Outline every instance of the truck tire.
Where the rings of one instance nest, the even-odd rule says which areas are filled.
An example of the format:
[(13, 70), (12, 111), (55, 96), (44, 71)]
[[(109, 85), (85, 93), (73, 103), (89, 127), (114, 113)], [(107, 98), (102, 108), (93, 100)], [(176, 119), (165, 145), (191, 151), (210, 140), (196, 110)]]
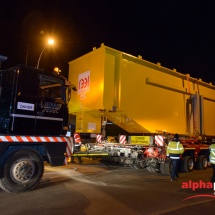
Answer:
[(194, 161), (192, 157), (190, 156), (185, 156), (182, 161), (182, 171), (185, 172), (192, 172), (194, 168)]
[(172, 163), (171, 159), (167, 159), (166, 161), (165, 159), (164, 167), (165, 171), (165, 175), (171, 175), (172, 167)]
[(157, 172), (155, 168), (153, 166), (149, 166), (145, 169), (147, 169), (147, 171), (155, 173)]
[(0, 187), (5, 191), (11, 193), (20, 193), (29, 191), (35, 187), (39, 182), (43, 174), (44, 170), (44, 165), (43, 161), (41, 157), (38, 153), (37, 151), (30, 149), (19, 149), (18, 151), (14, 151), (5, 157), (5, 158), (2, 165), (0, 183)]
[(136, 169), (143, 169), (145, 166), (144, 160), (140, 159), (135, 159), (134, 162), (133, 167)]
[(201, 155), (201, 157), (200, 155), (196, 163), (196, 168), (200, 170), (206, 169), (208, 164), (208, 161), (206, 156), (205, 155)]
[(159, 169), (155, 168), (157, 167), (151, 166), (149, 166), (145, 169), (147, 169), (147, 171), (154, 173), (160, 173)]
[(161, 174), (166, 175), (165, 167), (165, 163), (163, 162), (160, 163), (160, 168)]

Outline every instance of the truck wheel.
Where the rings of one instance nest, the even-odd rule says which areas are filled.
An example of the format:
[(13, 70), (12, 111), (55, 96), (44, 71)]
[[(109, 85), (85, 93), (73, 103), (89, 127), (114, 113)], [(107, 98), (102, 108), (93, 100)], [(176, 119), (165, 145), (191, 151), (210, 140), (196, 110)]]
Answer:
[(145, 169), (147, 169), (147, 171), (154, 173), (160, 173), (160, 172), (156, 167), (152, 166), (149, 166)]
[(170, 175), (172, 170), (172, 163), (171, 159), (169, 159), (165, 160), (165, 161), (160, 163), (160, 170), (161, 174), (166, 175)]
[(160, 168), (161, 174), (165, 175), (166, 174), (165, 169), (165, 163), (163, 162), (161, 163), (160, 164)]
[(133, 167), (136, 169), (143, 169), (145, 166), (144, 160), (140, 159), (135, 159), (134, 162)]
[(147, 169), (147, 171), (155, 173), (156, 171), (156, 169), (154, 167), (150, 166), (149, 166), (145, 169)]
[(182, 170), (185, 172), (192, 172), (194, 168), (194, 161), (192, 157), (191, 156), (187, 156), (183, 158), (182, 163)]
[(208, 161), (205, 155), (203, 155), (199, 156), (199, 157), (196, 164), (197, 169), (202, 170), (207, 168), (208, 162)]
[(1, 188), (5, 191), (11, 193), (17, 193), (26, 192), (34, 188), (39, 182), (43, 174), (44, 168), (44, 166), (43, 161), (41, 157), (36, 151), (29, 149), (20, 149), (19, 151), (15, 151), (11, 153), (4, 159), (1, 172), (0, 185)]
[(165, 159), (164, 167), (165, 171), (165, 175), (171, 175), (172, 167), (172, 163), (171, 159), (167, 159), (166, 161)]

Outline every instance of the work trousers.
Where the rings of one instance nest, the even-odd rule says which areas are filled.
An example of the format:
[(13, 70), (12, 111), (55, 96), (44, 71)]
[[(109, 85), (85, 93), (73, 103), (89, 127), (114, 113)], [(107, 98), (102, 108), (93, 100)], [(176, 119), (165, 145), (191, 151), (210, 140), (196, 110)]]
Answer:
[(179, 163), (180, 159), (171, 159), (172, 163), (171, 180), (172, 178), (173, 180), (177, 178), (179, 178), (178, 172), (179, 168)]
[(214, 183), (215, 181), (215, 164), (211, 164), (212, 170), (213, 168), (213, 173), (211, 178), (211, 182)]

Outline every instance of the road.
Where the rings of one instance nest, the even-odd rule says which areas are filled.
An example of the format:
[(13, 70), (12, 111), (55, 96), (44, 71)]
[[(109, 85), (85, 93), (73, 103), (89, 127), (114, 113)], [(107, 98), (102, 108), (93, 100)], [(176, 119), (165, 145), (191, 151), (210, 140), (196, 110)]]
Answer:
[[(135, 215), (144, 214), (148, 215), (157, 214), (167, 215), (196, 214), (211, 214), (215, 209), (215, 197), (212, 190), (208, 189), (198, 189), (194, 190), (181, 188), (187, 181), (198, 182), (201, 180), (205, 183), (209, 181), (212, 172), (211, 168), (204, 170), (196, 170), (191, 173), (181, 173), (179, 182), (170, 182), (169, 176), (165, 176), (157, 173), (151, 173), (146, 170), (135, 169), (127, 167), (115, 166), (108, 166), (102, 163), (98, 160), (94, 160), (84, 159), (82, 164), (75, 163), (62, 167), (51, 167), (46, 164), (44, 175), (39, 185), (31, 192), (19, 194), (8, 194), (0, 189), (0, 196), (1, 200), (0, 207), (1, 215), (21, 215), (25, 214), (32, 215), (36, 214), (45, 215), (68, 215), (113, 215)], [(188, 199), (192, 196), (197, 197)]]

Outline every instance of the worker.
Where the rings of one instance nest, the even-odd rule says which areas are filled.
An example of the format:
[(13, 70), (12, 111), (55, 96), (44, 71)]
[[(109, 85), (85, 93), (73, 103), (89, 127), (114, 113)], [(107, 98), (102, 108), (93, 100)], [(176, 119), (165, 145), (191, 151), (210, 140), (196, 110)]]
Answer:
[(184, 148), (182, 144), (180, 143), (179, 139), (179, 135), (176, 133), (174, 136), (174, 137), (169, 143), (167, 147), (167, 154), (166, 152), (167, 157), (171, 159), (172, 163), (171, 180), (171, 182), (178, 179), (179, 177), (178, 173), (180, 158), (181, 154), (185, 153), (184, 152)]
[(214, 186), (215, 178), (215, 143), (214, 143), (210, 145), (209, 148), (209, 154), (210, 152), (209, 156), (209, 160), (208, 165), (212, 167), (213, 169), (213, 173), (211, 178), (212, 186)]

